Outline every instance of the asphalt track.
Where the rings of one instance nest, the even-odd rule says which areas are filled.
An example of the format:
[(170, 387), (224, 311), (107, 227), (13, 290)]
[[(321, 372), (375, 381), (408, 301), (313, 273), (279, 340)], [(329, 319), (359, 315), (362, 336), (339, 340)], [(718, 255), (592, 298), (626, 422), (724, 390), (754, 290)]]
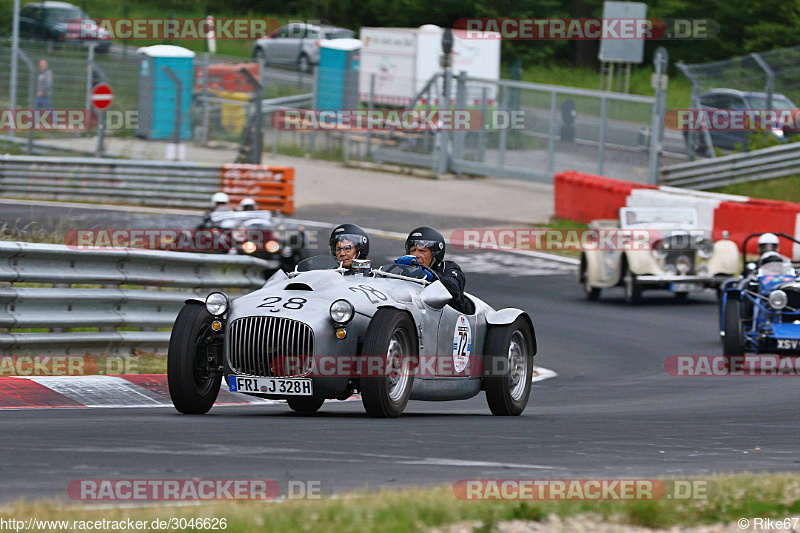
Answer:
[[(0, 501), (48, 497), (66, 499), (66, 485), (74, 479), (157, 478), (267, 479), (320, 481), (324, 492), (446, 483), (469, 478), (620, 478), (695, 475), (727, 472), (800, 470), (798, 407), (800, 394), (796, 379), (785, 377), (670, 377), (662, 366), (670, 355), (715, 355), (721, 353), (716, 329), (716, 303), (713, 294), (696, 295), (681, 303), (666, 293), (645, 293), (645, 302), (634, 309), (623, 304), (621, 289), (605, 291), (599, 302), (585, 302), (572, 274), (560, 266), (557, 274), (542, 274), (541, 260), (526, 257), (509, 267), (502, 253), (481, 253), (485, 262), (498, 264), (496, 270), (477, 274), (467, 269), (468, 290), (496, 307), (517, 306), (533, 314), (539, 346), (536, 364), (555, 370), (559, 377), (534, 384), (528, 409), (518, 418), (492, 417), (482, 394), (472, 400), (443, 403), (411, 402), (401, 418), (393, 420), (367, 419), (360, 402), (326, 404), (316, 417), (295, 417), (286, 406), (216, 407), (206, 416), (183, 416), (169, 408), (133, 409), (55, 409), (0, 412)], [(347, 208), (298, 213), (302, 218), (337, 221), (343, 213), (366, 226), (402, 232), (424, 221), (403, 218), (403, 214), (366, 211), (346, 213)], [(373, 259), (388, 259), (401, 253), (398, 240), (373, 238)], [(437, 218), (437, 223), (451, 227), (477, 227), (478, 220)], [(142, 228), (126, 214), (115, 213), (114, 221)], [(4, 204), (0, 223), (20, 214)], [(105, 215), (93, 210), (74, 217), (86, 219), (96, 221)]]

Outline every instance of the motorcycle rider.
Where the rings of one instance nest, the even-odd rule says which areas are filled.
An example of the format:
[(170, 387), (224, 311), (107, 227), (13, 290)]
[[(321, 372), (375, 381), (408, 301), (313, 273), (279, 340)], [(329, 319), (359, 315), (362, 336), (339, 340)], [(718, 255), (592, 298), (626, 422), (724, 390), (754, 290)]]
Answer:
[[(464, 293), (466, 281), (465, 275), (457, 263), (444, 260), (446, 245), (445, 240), (441, 233), (430, 227), (419, 227), (410, 232), (405, 243), (405, 256), (399, 258), (394, 262), (398, 264), (413, 265), (423, 265), (431, 269), (453, 297), (449, 305), (460, 312), (466, 314), (472, 314), (473, 306)], [(434, 277), (430, 272), (425, 271), (425, 276), (428, 281), (433, 281)]]
[(347, 223), (337, 226), (332, 232), (329, 241), (329, 246), (330, 252), (337, 262), (341, 263), (344, 268), (350, 269), (354, 259), (367, 259), (369, 252), (369, 238), (365, 231), (357, 225)]

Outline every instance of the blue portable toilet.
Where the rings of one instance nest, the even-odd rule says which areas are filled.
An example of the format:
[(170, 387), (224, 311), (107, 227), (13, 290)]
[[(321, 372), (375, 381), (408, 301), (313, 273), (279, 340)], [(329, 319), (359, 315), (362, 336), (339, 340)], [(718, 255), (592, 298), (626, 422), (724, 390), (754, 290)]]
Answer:
[(328, 110), (359, 109), (358, 91), (359, 57), (362, 42), (357, 39), (334, 39), (322, 41), (320, 45), (320, 57), (318, 71), (315, 108), (319, 110)]
[(181, 117), (180, 139), (185, 140), (191, 139), (191, 117), (189, 110), (191, 106), (194, 81), (193, 61), (195, 53), (185, 48), (169, 45), (155, 45), (138, 49), (139, 59), (139, 84), (138, 101), (139, 121), (137, 135), (148, 139), (171, 139), (175, 128), (176, 86), (163, 67), (169, 67), (181, 82)]

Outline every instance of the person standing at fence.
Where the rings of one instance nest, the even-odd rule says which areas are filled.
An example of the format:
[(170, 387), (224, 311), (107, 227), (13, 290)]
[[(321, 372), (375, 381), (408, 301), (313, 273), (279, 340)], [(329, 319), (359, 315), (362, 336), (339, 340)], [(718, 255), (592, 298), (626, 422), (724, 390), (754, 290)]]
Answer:
[(36, 109), (52, 109), (51, 101), (53, 82), (52, 72), (49, 68), (47, 61), (43, 59), (39, 61), (40, 73), (37, 80), (36, 105)]

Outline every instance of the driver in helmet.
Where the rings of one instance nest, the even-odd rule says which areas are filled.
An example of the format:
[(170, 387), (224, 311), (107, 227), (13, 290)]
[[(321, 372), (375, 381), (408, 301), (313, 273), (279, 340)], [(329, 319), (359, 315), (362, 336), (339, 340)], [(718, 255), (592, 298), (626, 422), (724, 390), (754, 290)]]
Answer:
[(257, 207), (255, 200), (251, 198), (245, 198), (240, 201), (239, 207), (239, 211), (255, 211)]
[[(354, 259), (367, 259), (369, 252), (369, 238), (365, 231), (357, 225), (348, 223), (337, 226), (332, 232), (329, 241), (330, 252), (337, 262), (341, 263), (344, 268), (351, 269), (352, 265)], [(356, 272), (350, 270), (345, 274), (351, 274)]]
[(233, 211), (229, 205), (229, 197), (226, 193), (222, 192), (216, 192), (212, 197), (212, 203), (214, 206), (210, 212), (229, 212)]
[(788, 260), (779, 253), (779, 248), (780, 246), (778, 237), (772, 233), (765, 233), (758, 238), (758, 250), (760, 255), (759, 262), (759, 266), (773, 262), (782, 262)]
[[(406, 255), (397, 259), (395, 263), (409, 265), (423, 265), (431, 269), (453, 297), (450, 304), (454, 309), (469, 315), (471, 307), (464, 293), (466, 278), (458, 264), (453, 261), (444, 261), (446, 247), (445, 240), (441, 233), (430, 227), (419, 227), (410, 232), (405, 243), (405, 249)], [(433, 281), (433, 275), (426, 270), (425, 274), (428, 281)]]

